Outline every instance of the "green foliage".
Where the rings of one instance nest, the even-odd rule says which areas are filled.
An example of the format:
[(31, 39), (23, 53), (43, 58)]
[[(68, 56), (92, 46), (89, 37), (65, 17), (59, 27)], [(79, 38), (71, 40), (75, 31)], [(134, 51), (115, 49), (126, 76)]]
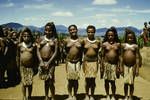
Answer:
[(144, 41), (142, 37), (140, 35), (137, 39), (138, 44), (140, 48), (141, 48), (145, 47), (143, 46), (150, 47), (150, 41), (149, 41), (146, 43), (144, 43)]
[(140, 36), (137, 38), (138, 46), (141, 48), (143, 48), (144, 44), (143, 38)]
[(68, 37), (68, 34), (66, 33), (59, 33), (58, 35), (58, 39), (61, 40), (62, 40), (67, 37)]
[(119, 36), (120, 42), (123, 43), (124, 37), (123, 36)]

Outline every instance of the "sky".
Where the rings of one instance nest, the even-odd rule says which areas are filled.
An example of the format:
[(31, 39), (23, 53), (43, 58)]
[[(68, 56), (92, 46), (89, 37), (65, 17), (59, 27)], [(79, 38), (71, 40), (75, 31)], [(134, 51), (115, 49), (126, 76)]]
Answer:
[(142, 29), (143, 27), (143, 23), (145, 22), (149, 22), (150, 20), (150, 0), (0, 0), (0, 24), (6, 24), (4, 23), (14, 22), (19, 23), (25, 25), (31, 25), (35, 26), (40, 27), (44, 26), (47, 22), (54, 22), (56, 26), (57, 25), (64, 25), (67, 27), (72, 24), (76, 24), (78, 28), (85, 28), (89, 25), (93, 25), (97, 28), (101, 28), (113, 26), (117, 27), (121, 27), (132, 26)]

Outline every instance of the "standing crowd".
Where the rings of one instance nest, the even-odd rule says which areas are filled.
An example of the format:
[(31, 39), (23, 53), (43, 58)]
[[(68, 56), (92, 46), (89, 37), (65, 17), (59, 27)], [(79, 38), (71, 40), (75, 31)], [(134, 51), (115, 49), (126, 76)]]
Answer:
[[(44, 81), (45, 96), (45, 100), (49, 100), (49, 89), (51, 93), (51, 100), (55, 100), (55, 68), (58, 55), (64, 59), (65, 59), (65, 66), (68, 84), (67, 86), (68, 92), (68, 96), (67, 100), (76, 100), (79, 84), (80, 74), (81, 68), (84, 74), (85, 80), (85, 100), (94, 100), (94, 94), (96, 86), (96, 82), (95, 82), (98, 71), (100, 70), (100, 78), (104, 80), (104, 85), (106, 93), (106, 100), (116, 100), (116, 87), (115, 80), (121, 76), (124, 78), (124, 100), (133, 100), (134, 86), (134, 81), (135, 77), (139, 75), (139, 69), (142, 65), (142, 58), (140, 54), (139, 47), (137, 43), (137, 39), (135, 33), (131, 30), (127, 28), (125, 29), (125, 33), (123, 42), (120, 41), (116, 28), (112, 26), (112, 27), (108, 28), (106, 32), (102, 41), (95, 37), (96, 30), (95, 26), (91, 25), (87, 26), (86, 30), (87, 34), (87, 37), (81, 39), (78, 35), (78, 30), (77, 26), (73, 24), (68, 27), (69, 37), (66, 38), (60, 41), (58, 37), (55, 25), (53, 22), (50, 22), (45, 25), (44, 30), (44, 35), (34, 39), (33, 35), (30, 29), (26, 27), (21, 31), (17, 38), (17, 32), (11, 31), (6, 38), (5, 33), (6, 33), (4, 29), (0, 28), (0, 86), (2, 87), (6, 82), (4, 75), (6, 68), (8, 75), (7, 83), (17, 82), (13, 79), (18, 79), (17, 75), (21, 75), (22, 92), (23, 96), (23, 100), (31, 100), (32, 93), (33, 77), (38, 73), (40, 79)], [(63, 52), (65, 56), (60, 56)], [(112, 93), (109, 93), (110, 88)]]
[(150, 45), (150, 22), (146, 23), (148, 22), (144, 22), (144, 27), (140, 35), (140, 39), (138, 40), (142, 40), (140, 42), (140, 47), (146, 46), (149, 47)]

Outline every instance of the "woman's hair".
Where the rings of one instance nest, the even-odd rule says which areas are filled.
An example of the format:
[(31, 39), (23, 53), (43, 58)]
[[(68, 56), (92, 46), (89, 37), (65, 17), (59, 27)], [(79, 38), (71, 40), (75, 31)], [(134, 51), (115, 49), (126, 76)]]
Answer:
[(34, 42), (34, 39), (31, 31), (28, 27), (24, 27), (21, 32), (20, 35), (19, 39), (20, 37), (19, 41), (20, 43), (23, 42), (23, 36), (26, 31), (30, 36), (31, 40), (31, 42)]
[(109, 31), (112, 31), (113, 32), (115, 37), (114, 38), (115, 42), (120, 42), (119, 38), (118, 37), (117, 31), (115, 27), (112, 27), (108, 29), (107, 30), (104, 37), (103, 42), (109, 41), (108, 40), (108, 36), (107, 35)]
[(16, 33), (16, 37), (18, 37), (18, 32), (16, 31), (11, 31), (10, 33), (10, 37), (12, 37), (14, 33)]
[(74, 24), (73, 24), (69, 26), (68, 29), (68, 31), (71, 27), (75, 27), (77, 30), (77, 26)]
[(46, 26), (50, 26), (52, 29), (54, 38), (58, 38), (58, 37), (55, 25), (53, 22), (48, 22), (45, 26), (46, 29)]
[(93, 31), (96, 32), (96, 30), (95, 26), (91, 25), (89, 25), (88, 27), (87, 25), (86, 31), (89, 31), (87, 30), (91, 28), (95, 30)]
[(128, 28), (125, 28), (124, 43), (127, 43), (127, 38), (128, 34), (132, 34), (133, 36), (133, 43), (136, 44), (137, 44), (137, 40), (136, 37), (135, 32)]

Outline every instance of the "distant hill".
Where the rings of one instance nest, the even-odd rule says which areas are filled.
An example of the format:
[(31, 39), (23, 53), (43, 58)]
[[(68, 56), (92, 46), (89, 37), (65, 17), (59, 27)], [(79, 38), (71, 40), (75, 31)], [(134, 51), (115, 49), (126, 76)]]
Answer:
[[(11, 22), (9, 23), (3, 24), (3, 26), (9, 27), (14, 29), (19, 30), (23, 28), (24, 27), (26, 26), (24, 25), (17, 23)], [(57, 32), (60, 33), (68, 33), (68, 30), (66, 26), (64, 25), (56, 25)], [(96, 36), (103, 36), (105, 33), (107, 29), (108, 28), (98, 28), (96, 32)], [(27, 26), (28, 27), (33, 31), (37, 31), (42, 32), (44, 31), (44, 26), (40, 27), (31, 26)], [(116, 27), (117, 31), (118, 31), (118, 35), (120, 35), (120, 36), (124, 34), (124, 29), (127, 27)], [(137, 35), (139, 35), (141, 32), (141, 30), (136, 28), (132, 26), (128, 26), (128, 28), (132, 29), (136, 34)], [(86, 29), (84, 28), (80, 28), (78, 29), (79, 31), (79, 35), (86, 35)]]
[(15, 29), (19, 29), (23, 27), (24, 27), (24, 26), (18, 23), (11, 22), (9, 23), (3, 24), (2, 26), (10, 27), (11, 28)]
[(56, 25), (56, 28), (57, 32), (62, 33), (67, 33), (68, 31), (67, 27), (63, 25)]

